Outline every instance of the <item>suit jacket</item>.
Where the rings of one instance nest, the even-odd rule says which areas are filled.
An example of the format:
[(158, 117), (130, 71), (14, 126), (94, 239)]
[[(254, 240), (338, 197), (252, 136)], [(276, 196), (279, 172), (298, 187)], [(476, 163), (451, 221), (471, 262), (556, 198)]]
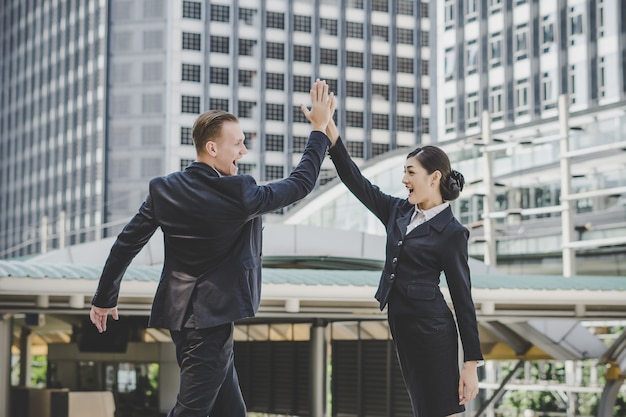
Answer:
[(342, 141), (338, 141), (330, 150), (330, 155), (341, 179), (351, 192), (385, 225), (387, 234), (385, 262), (376, 296), (382, 310), (388, 303), (388, 314), (422, 317), (444, 317), (450, 315), (450, 310), (439, 288), (440, 274), (444, 271), (454, 307), (466, 361), (482, 359), (479, 342), (475, 309), (471, 295), (470, 273), (468, 263), (468, 230), (455, 219), (449, 206), (430, 220), (418, 226), (407, 234), (406, 230), (414, 210), (414, 205), (403, 199), (387, 195), (366, 179), (351, 159)]
[(165, 256), (163, 269), (152, 307), (149, 326), (180, 330), (188, 307), (191, 303), (197, 328), (207, 328), (255, 315), (260, 304), (261, 276), (262, 215), (287, 206), (303, 198), (314, 189), (324, 155), (331, 141), (321, 132), (313, 131), (310, 136), (301, 160), (288, 178), (259, 186), (250, 175), (220, 176), (211, 166), (195, 161), (183, 171), (153, 179), (149, 186), (149, 195), (136, 214), (124, 228), (113, 245), (103, 270), (92, 304), (99, 307), (115, 307), (117, 303), (121, 280), (130, 262), (148, 241), (158, 226), (164, 233)]

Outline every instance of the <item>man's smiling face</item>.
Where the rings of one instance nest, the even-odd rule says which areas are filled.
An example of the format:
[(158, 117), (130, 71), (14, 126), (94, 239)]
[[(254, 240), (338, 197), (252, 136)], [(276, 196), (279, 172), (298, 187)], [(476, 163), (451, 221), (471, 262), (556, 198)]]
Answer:
[(221, 174), (227, 176), (236, 175), (238, 170), (237, 161), (243, 157), (248, 152), (244, 142), (245, 137), (239, 123), (227, 121), (222, 124), (221, 137), (216, 140), (213, 144), (215, 153), (215, 164), (214, 168)]

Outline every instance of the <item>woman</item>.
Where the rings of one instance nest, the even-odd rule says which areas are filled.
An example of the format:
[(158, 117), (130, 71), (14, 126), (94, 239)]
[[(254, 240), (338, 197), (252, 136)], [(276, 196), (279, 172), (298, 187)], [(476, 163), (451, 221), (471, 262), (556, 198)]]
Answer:
[[(334, 143), (329, 152), (340, 178), (352, 193), (385, 224), (387, 233), (386, 260), (376, 296), (382, 309), (388, 304), (388, 320), (396, 351), (415, 417), (445, 417), (464, 411), (464, 405), (476, 397), (478, 390), (477, 366), (482, 363), (475, 310), (471, 294), (470, 272), (468, 265), (468, 230), (454, 218), (448, 202), (457, 198), (464, 185), (463, 175), (451, 169), (447, 154), (437, 147), (427, 146), (415, 149), (406, 159), (402, 181), (408, 191), (408, 198), (404, 199), (385, 194), (362, 175), (341, 141), (335, 123), (331, 120), (325, 132)], [(439, 289), (440, 273), (444, 271), (455, 311), (464, 352), (464, 366), (459, 376), (457, 327), (451, 312)]]

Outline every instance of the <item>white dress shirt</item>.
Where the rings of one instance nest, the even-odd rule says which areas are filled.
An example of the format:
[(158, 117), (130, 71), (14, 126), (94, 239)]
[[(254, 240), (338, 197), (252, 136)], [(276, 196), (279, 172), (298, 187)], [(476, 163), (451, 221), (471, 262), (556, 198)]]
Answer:
[(407, 234), (415, 228), (425, 222), (431, 219), (444, 210), (449, 206), (449, 202), (445, 202), (432, 208), (427, 210), (421, 210), (416, 203), (415, 210), (406, 231)]

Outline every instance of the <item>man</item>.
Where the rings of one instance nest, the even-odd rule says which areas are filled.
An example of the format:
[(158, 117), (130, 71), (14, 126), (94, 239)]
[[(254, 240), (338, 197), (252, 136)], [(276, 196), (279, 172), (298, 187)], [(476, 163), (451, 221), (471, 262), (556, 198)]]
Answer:
[(222, 417), (245, 417), (246, 411), (233, 362), (233, 321), (256, 315), (260, 300), (261, 278), (261, 216), (289, 205), (305, 197), (314, 187), (325, 153), (331, 142), (323, 132), (330, 119), (334, 98), (325, 82), (318, 80), (311, 90), (312, 110), (303, 109), (312, 125), (312, 131), (300, 162), (289, 177), (260, 187), (250, 175), (237, 175), (237, 161), (247, 153), (242, 130), (235, 116), (224, 111), (208, 111), (199, 116), (192, 131), (198, 159), (184, 170), (150, 181), (149, 195), (137, 213), (120, 233), (105, 264), (92, 304), (90, 319), (101, 333), (105, 331), (108, 313), (118, 320), (117, 302), (122, 276), (133, 258), (149, 240), (158, 226), (164, 233), (165, 257), (161, 279), (153, 302), (149, 326), (170, 329), (180, 368), (180, 385), (176, 406), (169, 412), (168, 417)]

